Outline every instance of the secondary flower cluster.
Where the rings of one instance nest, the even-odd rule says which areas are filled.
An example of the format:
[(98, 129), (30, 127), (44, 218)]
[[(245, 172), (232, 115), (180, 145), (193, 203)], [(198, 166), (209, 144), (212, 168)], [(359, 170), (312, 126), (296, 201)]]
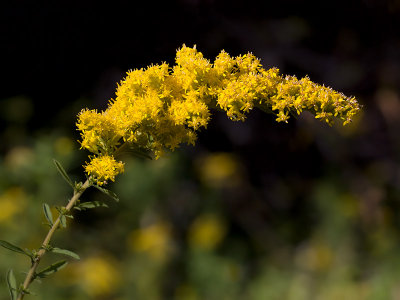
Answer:
[(231, 120), (244, 121), (248, 112), (255, 107), (276, 114), (278, 122), (287, 122), (291, 114), (299, 114), (304, 110), (311, 112), (319, 119), (331, 124), (335, 118), (342, 120), (344, 124), (350, 122), (352, 117), (360, 108), (357, 101), (327, 87), (314, 83), (307, 77), (299, 79), (293, 76), (282, 76), (276, 68), (264, 69), (259, 59), (250, 53), (233, 58), (223, 50), (212, 63), (203, 57), (202, 53), (197, 51), (196, 47), (191, 48), (184, 45), (176, 53), (176, 64), (172, 67), (164, 63), (130, 71), (118, 86), (115, 99), (111, 100), (107, 109), (101, 112), (85, 109), (79, 113), (77, 125), (82, 137), (81, 146), (94, 154), (90, 161), (85, 167), (86, 172), (100, 184), (108, 180), (114, 180), (116, 175), (123, 172), (123, 163), (115, 160), (114, 154), (125, 143), (153, 153), (156, 158), (160, 157), (165, 150), (173, 150), (182, 143), (195, 144), (197, 131), (202, 128), (206, 128), (211, 116), (210, 109), (223, 109)]

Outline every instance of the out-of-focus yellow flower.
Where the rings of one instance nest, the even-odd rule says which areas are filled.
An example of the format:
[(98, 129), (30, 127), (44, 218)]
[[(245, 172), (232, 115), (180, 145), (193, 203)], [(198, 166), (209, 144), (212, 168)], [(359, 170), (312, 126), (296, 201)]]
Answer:
[(170, 253), (172, 249), (171, 238), (171, 225), (164, 221), (157, 221), (157, 222), (143, 228), (132, 231), (127, 240), (128, 246), (132, 251), (140, 253), (145, 253), (149, 255), (153, 259), (161, 262), (165, 260)]
[(121, 284), (121, 277), (115, 265), (115, 262), (113, 258), (106, 255), (102, 256), (92, 256), (73, 265), (73, 269), (71, 274), (75, 274), (75, 281), (92, 297), (108, 295), (117, 290)]
[(4, 162), (7, 167), (11, 169), (18, 169), (30, 165), (35, 158), (35, 154), (31, 148), (25, 147), (14, 147), (6, 154)]
[(239, 184), (241, 179), (240, 166), (237, 158), (232, 154), (228, 153), (220, 152), (210, 154), (197, 160), (197, 168), (199, 172), (201, 180), (208, 185), (215, 187), (231, 187), (235, 186)]
[[(265, 69), (261, 64), (260, 60), (250, 53), (234, 57), (222, 50), (213, 63), (206, 59), (195, 47), (191, 48), (184, 45), (176, 52), (176, 66), (170, 67), (166, 63), (128, 72), (126, 77), (119, 84), (116, 93), (116, 98), (111, 100), (107, 109), (101, 112), (85, 109), (78, 115), (77, 127), (81, 134), (81, 146), (96, 155), (112, 155), (124, 143), (129, 143), (153, 153), (157, 159), (167, 150), (173, 150), (183, 143), (194, 145), (197, 138), (196, 132), (207, 127), (211, 115), (210, 110), (216, 108), (224, 110), (230, 119), (236, 121), (244, 121), (248, 113), (254, 108), (276, 114), (278, 122), (287, 122), (291, 114), (300, 114), (304, 109), (310, 112), (317, 118), (331, 125), (336, 118), (342, 120), (346, 125), (360, 109), (358, 102), (353, 98), (348, 97), (327, 87), (316, 84), (307, 77), (299, 79), (293, 76), (281, 76), (277, 68)], [(114, 173), (108, 177), (115, 178)]]
[(5, 222), (11, 219), (15, 215), (22, 210), (23, 210), (26, 205), (26, 195), (20, 187), (13, 187), (6, 190), (0, 197), (0, 223)]
[(200, 216), (194, 220), (189, 229), (188, 236), (189, 243), (194, 247), (203, 248), (201, 249), (211, 250), (215, 249), (225, 236), (227, 231), (226, 224), (221, 218), (216, 215), (212, 214), (206, 214)]

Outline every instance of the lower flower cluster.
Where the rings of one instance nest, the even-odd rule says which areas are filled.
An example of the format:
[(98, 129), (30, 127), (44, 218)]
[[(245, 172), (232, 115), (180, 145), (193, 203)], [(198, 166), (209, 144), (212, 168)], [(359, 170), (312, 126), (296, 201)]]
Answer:
[(150, 66), (145, 69), (137, 69), (128, 72), (126, 77), (119, 83), (116, 93), (116, 98), (111, 100), (107, 109), (101, 112), (85, 109), (78, 114), (77, 128), (81, 133), (81, 146), (94, 154), (85, 167), (86, 172), (99, 184), (115, 179), (116, 175), (123, 172), (123, 163), (116, 161), (115, 154), (122, 145), (128, 144), (151, 153), (158, 159), (166, 150), (173, 150), (183, 143), (194, 145), (197, 137), (196, 132), (202, 128), (206, 128), (211, 116), (211, 109), (223, 109), (230, 119), (236, 121), (244, 121), (249, 111), (256, 108), (275, 113), (277, 122), (287, 122), (291, 114), (299, 114), (303, 111), (309, 111), (318, 119), (330, 124), (336, 119), (342, 120), (343, 124), (349, 123), (352, 117), (360, 110), (360, 106), (354, 97), (350, 98), (327, 87), (316, 84), (307, 77), (299, 79), (293, 76), (282, 76), (277, 68), (266, 69), (261, 65), (260, 60), (250, 53), (233, 58), (223, 50), (212, 63), (203, 57), (202, 53), (193, 48), (184, 45), (176, 53), (176, 64), (172, 67), (165, 63)]
[(93, 176), (98, 185), (103, 185), (109, 180), (114, 181), (117, 174), (123, 173), (124, 169), (124, 164), (116, 160), (113, 156), (109, 155), (101, 155), (91, 159), (90, 163), (84, 166), (86, 172)]

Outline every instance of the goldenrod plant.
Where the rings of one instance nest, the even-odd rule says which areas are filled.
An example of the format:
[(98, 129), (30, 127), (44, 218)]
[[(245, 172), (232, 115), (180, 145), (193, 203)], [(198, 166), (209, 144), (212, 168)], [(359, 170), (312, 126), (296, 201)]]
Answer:
[(350, 122), (355, 114), (360, 110), (360, 106), (354, 97), (348, 97), (328, 87), (314, 83), (307, 77), (299, 79), (294, 76), (285, 76), (280, 74), (277, 68), (266, 69), (261, 65), (260, 60), (250, 53), (233, 57), (223, 50), (212, 63), (205, 58), (196, 48), (183, 45), (177, 52), (175, 65), (171, 67), (167, 64), (152, 65), (145, 69), (136, 69), (128, 72), (125, 78), (118, 85), (115, 99), (111, 99), (107, 108), (103, 111), (84, 109), (78, 115), (77, 128), (81, 135), (81, 148), (90, 151), (89, 161), (83, 166), (87, 177), (85, 182), (73, 182), (59, 162), (54, 161), (57, 169), (73, 190), (73, 195), (65, 206), (55, 208), (59, 214), (54, 218), (50, 205), (43, 203), (43, 212), (50, 228), (43, 242), (38, 249), (29, 250), (21, 248), (5, 241), (0, 241), (0, 246), (30, 257), (31, 265), (23, 282), (18, 285), (13, 270), (9, 270), (6, 277), (11, 300), (21, 300), (30, 292), (29, 287), (32, 282), (55, 273), (67, 264), (67, 260), (62, 260), (40, 270), (38, 268), (43, 256), (50, 252), (79, 259), (78, 254), (68, 250), (57, 248), (50, 242), (57, 229), (67, 227), (67, 218), (73, 218), (73, 210), (85, 210), (106, 205), (98, 201), (80, 202), (80, 196), (90, 187), (95, 187), (118, 201), (118, 196), (104, 187), (111, 181), (115, 181), (116, 176), (124, 171), (124, 162), (120, 161), (120, 154), (128, 151), (140, 156), (157, 159), (162, 157), (165, 152), (172, 151), (184, 143), (194, 145), (199, 131), (206, 128), (213, 110), (223, 110), (232, 121), (245, 121), (248, 113), (255, 108), (275, 115), (278, 122), (287, 122), (290, 117), (298, 115), (305, 111), (312, 113), (319, 120), (330, 124), (339, 119), (344, 125)]

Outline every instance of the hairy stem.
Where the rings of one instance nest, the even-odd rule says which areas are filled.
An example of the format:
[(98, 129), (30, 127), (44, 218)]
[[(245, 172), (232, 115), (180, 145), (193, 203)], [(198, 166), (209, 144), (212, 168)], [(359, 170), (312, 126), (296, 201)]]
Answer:
[[(62, 215), (60, 214), (51, 227), (44, 240), (40, 249), (37, 254), (29, 271), (28, 272), (23, 284), (23, 289), (19, 294), (17, 300), (21, 300), (25, 297), (25, 292), (34, 279), (35, 274), (38, 266), (42, 257), (46, 253), (46, 249), (49, 244), (52, 237), (58, 227), (60, 223), (61, 217)], [(65, 212), (69, 212), (83, 193), (90, 185), (89, 180), (86, 181), (82, 186), (80, 190), (75, 192), (65, 208)]]

